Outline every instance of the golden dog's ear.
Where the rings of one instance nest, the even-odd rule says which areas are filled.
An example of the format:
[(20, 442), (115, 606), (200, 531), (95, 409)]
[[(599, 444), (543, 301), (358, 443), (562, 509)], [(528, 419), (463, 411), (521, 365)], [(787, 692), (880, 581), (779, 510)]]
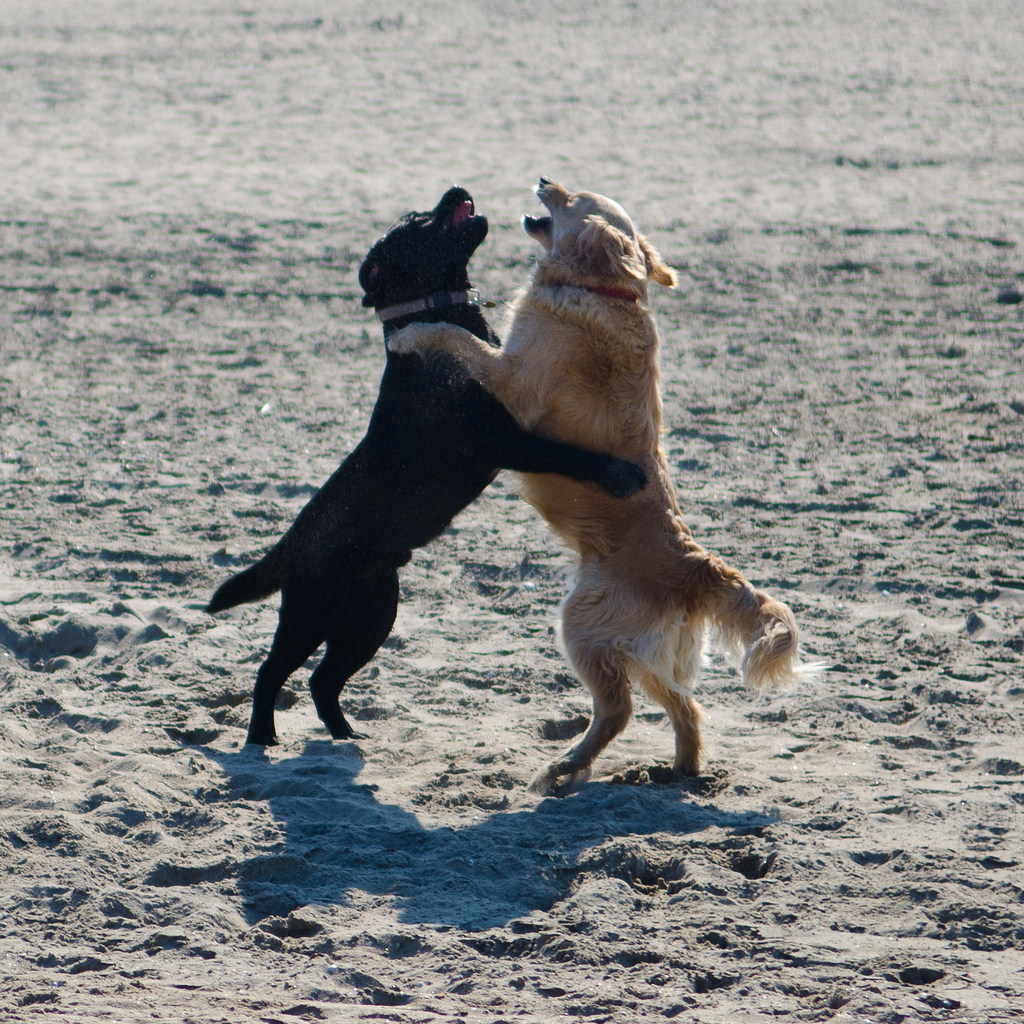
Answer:
[(663, 262), (659, 254), (642, 235), (637, 234), (638, 239), (645, 261), (648, 278), (665, 287), (675, 287), (677, 279), (674, 271)]
[(624, 232), (608, 223), (604, 218), (592, 215), (584, 218), (582, 225), (574, 240), (574, 252), (570, 258), (581, 269), (598, 276), (607, 277), (625, 277), (641, 280), (647, 276), (642, 254), (633, 239)]

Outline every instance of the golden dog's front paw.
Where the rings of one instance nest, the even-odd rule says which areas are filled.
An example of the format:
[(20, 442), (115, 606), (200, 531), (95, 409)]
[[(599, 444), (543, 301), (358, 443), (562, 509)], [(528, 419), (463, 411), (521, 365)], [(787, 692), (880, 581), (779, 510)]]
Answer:
[(386, 341), (387, 349), (394, 354), (401, 355), (412, 354), (420, 351), (417, 347), (418, 324), (412, 324), (390, 335)]
[(397, 355), (416, 354), (422, 355), (431, 350), (440, 347), (440, 340), (449, 329), (446, 325), (434, 325), (413, 323), (389, 336), (386, 343), (389, 351)]

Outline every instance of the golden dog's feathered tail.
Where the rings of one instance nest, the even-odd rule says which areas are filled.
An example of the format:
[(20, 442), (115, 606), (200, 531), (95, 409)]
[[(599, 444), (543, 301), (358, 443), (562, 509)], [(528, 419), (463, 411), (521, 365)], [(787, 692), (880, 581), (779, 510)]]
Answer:
[(820, 666), (802, 664), (799, 655), (799, 632), (793, 613), (787, 605), (756, 589), (736, 570), (690, 541), (686, 545), (691, 549), (680, 565), (685, 577), (678, 580), (676, 590), (690, 613), (704, 618), (718, 634), (723, 646), (741, 669), (747, 686), (758, 692), (785, 687), (820, 670)]
[(723, 644), (739, 665), (746, 683), (751, 689), (759, 693), (774, 689), (783, 689), (801, 681), (814, 681), (825, 670), (824, 662), (802, 662), (799, 647), (799, 631), (793, 614), (789, 606), (746, 583), (735, 600), (720, 610), (713, 620)]

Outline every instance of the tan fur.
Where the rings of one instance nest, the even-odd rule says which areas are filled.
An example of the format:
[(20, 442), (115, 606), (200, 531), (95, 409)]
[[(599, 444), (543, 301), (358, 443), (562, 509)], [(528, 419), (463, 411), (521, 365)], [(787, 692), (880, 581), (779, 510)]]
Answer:
[[(521, 425), (539, 434), (636, 461), (650, 478), (643, 492), (626, 500), (614, 499), (595, 486), (552, 475), (523, 475), (523, 493), (579, 557), (578, 576), (561, 609), (561, 638), (568, 659), (592, 692), (595, 718), (582, 740), (535, 779), (531, 788), (540, 793), (560, 792), (587, 776), (595, 756), (624, 728), (631, 714), (630, 680), (666, 709), (676, 734), (675, 769), (683, 774), (698, 774), (701, 763), (700, 708), (691, 693), (702, 660), (706, 629), (712, 626), (741, 662), (746, 681), (757, 690), (798, 676), (797, 627), (789, 607), (754, 589), (743, 576), (694, 541), (680, 514), (660, 442), (661, 424), (657, 331), (647, 303), (649, 279), (670, 287), (676, 278), (615, 202), (590, 193), (575, 194), (542, 179), (538, 194), (553, 216), (525, 222), (526, 230), (547, 249), (528, 290), (517, 302), (505, 345), (498, 351), (466, 332), (443, 325), (412, 325), (391, 338), (393, 352), (443, 351), (464, 360), (473, 375), (506, 406)], [(629, 290), (638, 301), (594, 293), (595, 287)]]

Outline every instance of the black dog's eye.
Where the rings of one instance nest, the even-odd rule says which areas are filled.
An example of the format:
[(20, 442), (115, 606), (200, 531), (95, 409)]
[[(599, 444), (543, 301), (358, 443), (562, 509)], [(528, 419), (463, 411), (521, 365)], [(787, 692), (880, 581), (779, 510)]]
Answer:
[(381, 271), (381, 267), (379, 263), (375, 263), (368, 269), (367, 276), (367, 280), (372, 283), (379, 275)]

